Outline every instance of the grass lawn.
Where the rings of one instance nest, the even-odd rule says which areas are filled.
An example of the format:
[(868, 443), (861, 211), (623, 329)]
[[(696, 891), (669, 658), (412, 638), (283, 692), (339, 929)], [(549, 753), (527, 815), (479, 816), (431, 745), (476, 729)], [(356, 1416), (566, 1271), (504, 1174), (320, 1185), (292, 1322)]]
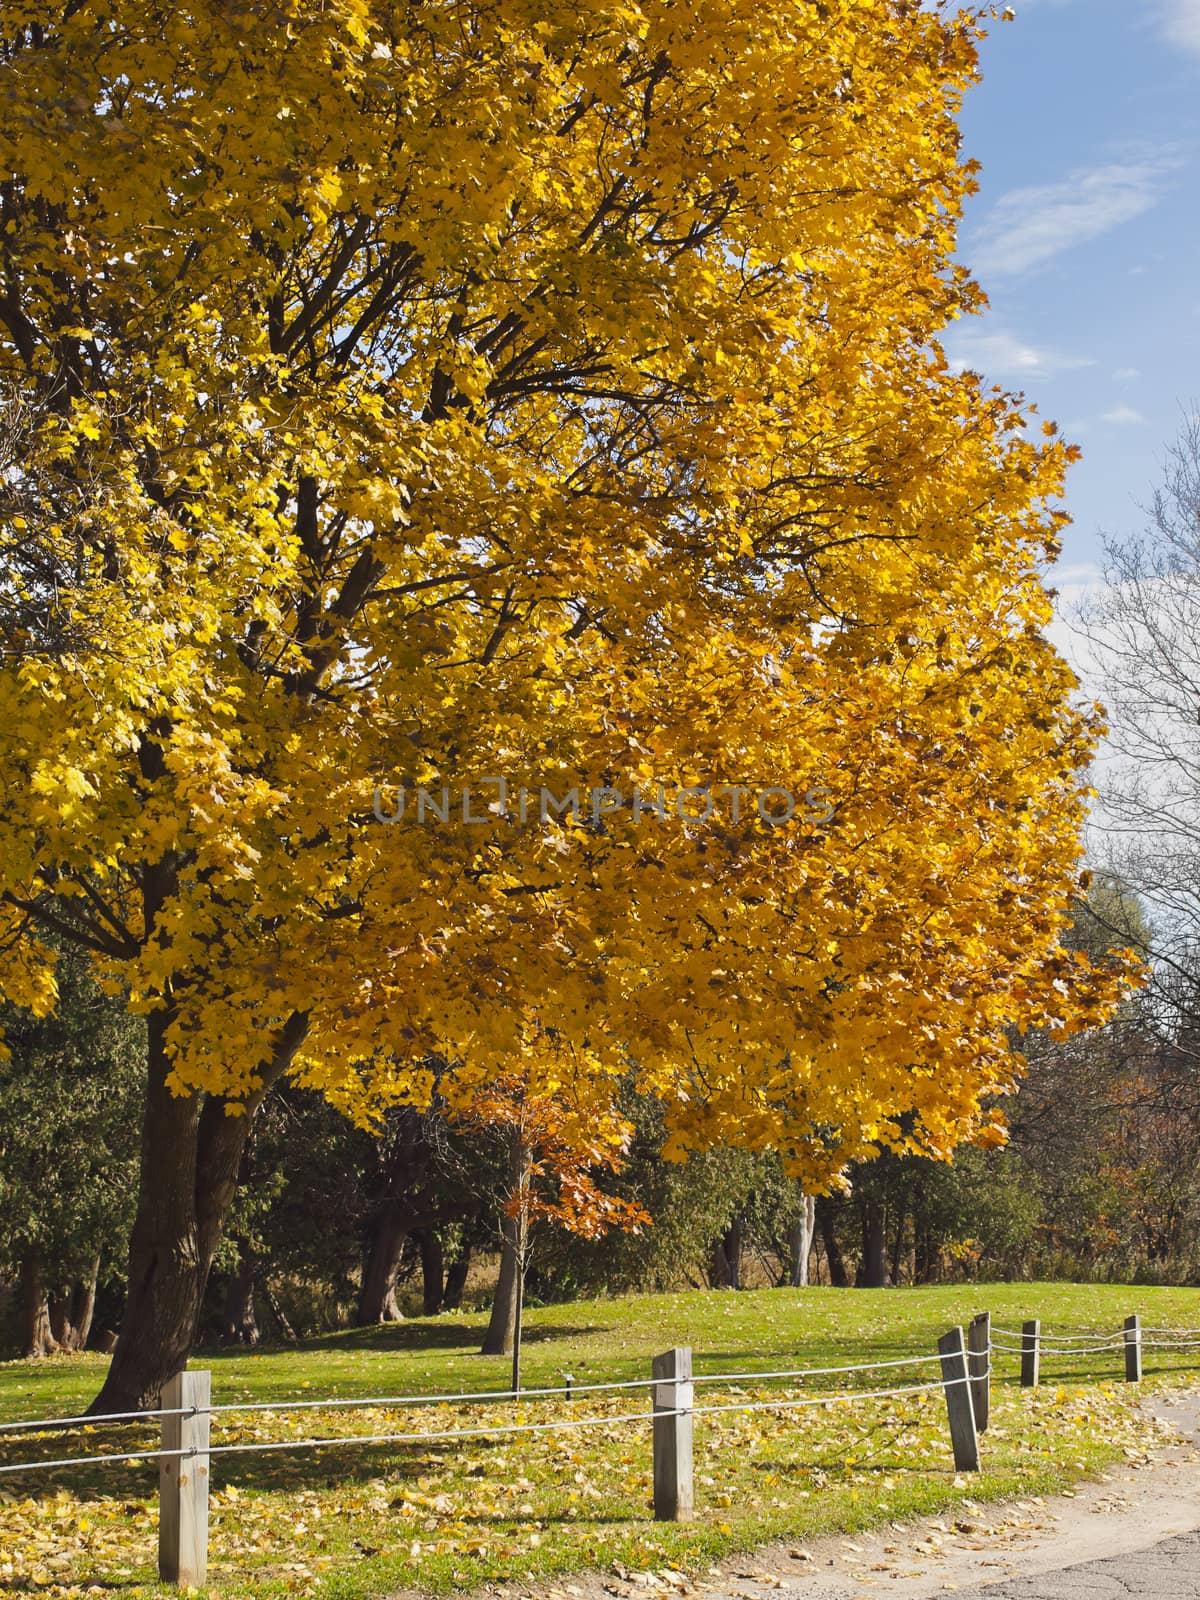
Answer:
[[(213, 1456), (209, 1594), (235, 1600), (299, 1593), (329, 1600), (366, 1600), (409, 1586), (436, 1593), (620, 1562), (631, 1568), (702, 1569), (717, 1557), (779, 1536), (802, 1538), (1062, 1486), (1144, 1446), (1149, 1431), (1132, 1410), (1119, 1349), (1068, 1360), (1044, 1355), (1040, 1390), (1019, 1390), (1016, 1355), (997, 1355), (983, 1473), (966, 1479), (953, 1472), (942, 1394), (934, 1392), (789, 1410), (776, 1407), (695, 1417), (696, 1520), (678, 1527), (652, 1521), (650, 1424), (645, 1421), (525, 1435), (495, 1432), (454, 1440)], [(673, 1344), (691, 1344), (697, 1374), (833, 1365), (932, 1353), (938, 1334), (985, 1308), (1005, 1328), (1039, 1315), (1045, 1332), (1116, 1328), (1134, 1310), (1150, 1325), (1200, 1327), (1200, 1291), (1060, 1285), (994, 1285), (895, 1291), (776, 1290), (676, 1294), (584, 1302), (528, 1310), (523, 1381), (531, 1387), (649, 1377), (650, 1356)], [(0, 1476), (0, 1593), (60, 1596), (107, 1592), (132, 1597), (171, 1593), (156, 1584), (157, 1462)], [(508, 1361), (478, 1356), (484, 1317), (449, 1315), (252, 1354), (205, 1351), (192, 1364), (212, 1369), (214, 1403), (489, 1390), (506, 1386)], [(213, 1417), (213, 1445), (360, 1434), (477, 1429), (578, 1416), (615, 1418), (649, 1409), (645, 1390), (573, 1398)], [(105, 1360), (85, 1356), (0, 1364), (0, 1421), (74, 1413), (93, 1397)], [(157, 1430), (136, 1425), (64, 1434), (0, 1435), (0, 1462), (155, 1447)], [(697, 1404), (729, 1405), (820, 1392), (836, 1380), (814, 1379), (801, 1389), (750, 1379), (697, 1386)], [(1147, 1380), (1200, 1368), (1200, 1348), (1177, 1355), (1146, 1349)], [(935, 1363), (852, 1380), (879, 1389), (937, 1380)]]

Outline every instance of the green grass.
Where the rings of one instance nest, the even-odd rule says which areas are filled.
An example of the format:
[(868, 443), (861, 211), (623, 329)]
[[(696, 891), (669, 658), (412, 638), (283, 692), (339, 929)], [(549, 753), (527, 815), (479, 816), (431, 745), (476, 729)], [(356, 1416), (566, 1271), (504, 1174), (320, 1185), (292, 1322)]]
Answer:
[[(650, 1424), (613, 1422), (577, 1431), (214, 1457), (209, 1592), (236, 1600), (300, 1593), (336, 1600), (364, 1600), (410, 1586), (436, 1593), (602, 1565), (700, 1570), (716, 1558), (776, 1537), (802, 1538), (1006, 1497), (1049, 1492), (1144, 1446), (1148, 1433), (1124, 1384), (1120, 1350), (1079, 1358), (1044, 1357), (1040, 1390), (1019, 1390), (1015, 1355), (997, 1356), (983, 1473), (966, 1480), (954, 1473), (940, 1392), (789, 1409), (734, 1410), (695, 1418), (696, 1520), (686, 1525), (655, 1524), (650, 1514)], [(697, 1374), (829, 1365), (932, 1353), (938, 1333), (986, 1308), (1007, 1328), (1039, 1315), (1047, 1332), (1116, 1327), (1135, 1309), (1148, 1324), (1200, 1327), (1200, 1291), (1058, 1285), (995, 1285), (896, 1291), (789, 1290), (649, 1296), (533, 1309), (528, 1311), (523, 1380), (529, 1387), (647, 1377), (651, 1355), (673, 1344), (691, 1344)], [(0, 1593), (74, 1596), (96, 1585), (128, 1597), (164, 1594), (155, 1581), (157, 1463), (56, 1470), (0, 1477)], [(484, 1318), (453, 1315), (311, 1341), (298, 1349), (199, 1355), (193, 1365), (212, 1368), (215, 1403), (503, 1389), (508, 1359), (478, 1356)], [(584, 1415), (612, 1418), (648, 1408), (643, 1390), (574, 1399), (214, 1418), (214, 1444), (364, 1433), (442, 1431)], [(98, 1387), (103, 1358), (81, 1357), (0, 1365), (0, 1420), (68, 1414), (82, 1408)], [(154, 1429), (132, 1426), (74, 1435), (0, 1436), (0, 1462), (154, 1446)], [(798, 1390), (746, 1380), (734, 1387), (700, 1385), (696, 1402), (732, 1405), (818, 1392), (823, 1379)], [(1145, 1371), (1150, 1381), (1200, 1365), (1200, 1348), (1179, 1358), (1148, 1348)], [(857, 1381), (888, 1388), (937, 1378), (935, 1363)]]

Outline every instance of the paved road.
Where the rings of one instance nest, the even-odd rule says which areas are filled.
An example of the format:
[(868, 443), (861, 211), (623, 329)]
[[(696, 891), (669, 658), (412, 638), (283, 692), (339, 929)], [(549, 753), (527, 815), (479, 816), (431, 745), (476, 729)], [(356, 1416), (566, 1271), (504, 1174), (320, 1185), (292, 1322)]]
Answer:
[(1167, 1540), (1144, 1551), (1065, 1568), (1048, 1574), (1009, 1581), (975, 1591), (981, 1600), (1132, 1600), (1200, 1600), (1200, 1531)]

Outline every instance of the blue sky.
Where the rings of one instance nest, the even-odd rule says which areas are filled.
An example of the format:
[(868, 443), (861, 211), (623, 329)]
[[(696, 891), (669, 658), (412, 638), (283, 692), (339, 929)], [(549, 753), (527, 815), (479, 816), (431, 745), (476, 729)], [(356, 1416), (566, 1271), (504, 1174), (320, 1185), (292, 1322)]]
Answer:
[(989, 295), (987, 314), (947, 331), (950, 358), (979, 370), (990, 380), (1025, 392), (1085, 453), (1068, 482), (1067, 507), (1075, 517), (1055, 579), (1066, 599), (1102, 565), (1101, 535), (1133, 533), (1146, 524), (1142, 511), (1161, 475), (1164, 448), (1177, 433), (1182, 413), (1200, 403), (1200, 0), (1015, 0), (1016, 21), (995, 24), (981, 51), (983, 82), (969, 93), (962, 121), (965, 153), (982, 162), (979, 193), (968, 203), (959, 252)]

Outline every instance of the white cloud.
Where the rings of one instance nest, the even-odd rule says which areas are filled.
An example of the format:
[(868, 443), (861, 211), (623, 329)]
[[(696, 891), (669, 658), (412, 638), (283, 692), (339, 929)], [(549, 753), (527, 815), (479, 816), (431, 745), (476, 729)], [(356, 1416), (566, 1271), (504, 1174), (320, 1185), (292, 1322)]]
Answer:
[(1163, 26), (1165, 35), (1169, 41), (1190, 50), (1200, 52), (1200, 0), (1166, 0), (1163, 10)]
[(949, 335), (946, 341), (948, 362), (956, 370), (973, 369), (988, 377), (1008, 379), (1044, 378), (1059, 372), (1092, 365), (1090, 361), (1047, 348), (1030, 344), (1005, 331), (988, 332), (966, 328)]
[(1019, 274), (1132, 220), (1152, 208), (1160, 197), (1164, 174), (1174, 163), (1164, 157), (1079, 170), (1064, 181), (1012, 190), (999, 199), (987, 221), (975, 232), (970, 262), (981, 276)]
[(1120, 426), (1145, 424), (1146, 419), (1139, 411), (1132, 407), (1125, 405), (1120, 405), (1103, 414), (1102, 420), (1107, 423)]
[(1106, 581), (1104, 568), (1095, 561), (1053, 565), (1047, 569), (1048, 584), (1058, 593), (1060, 607), (1077, 607), (1079, 603), (1094, 594)]
[(1113, 374), (1114, 381), (1125, 382), (1136, 380), (1142, 376), (1141, 369), (1131, 366), (1127, 366), (1116, 369)]
[(1080, 625), (1080, 612), (1103, 590), (1105, 581), (1103, 570), (1093, 564), (1065, 567), (1052, 567), (1046, 575), (1047, 586), (1055, 592), (1053, 619), (1044, 632), (1076, 673), (1081, 685), (1081, 699), (1087, 701), (1098, 698), (1098, 677), (1085, 630)]

